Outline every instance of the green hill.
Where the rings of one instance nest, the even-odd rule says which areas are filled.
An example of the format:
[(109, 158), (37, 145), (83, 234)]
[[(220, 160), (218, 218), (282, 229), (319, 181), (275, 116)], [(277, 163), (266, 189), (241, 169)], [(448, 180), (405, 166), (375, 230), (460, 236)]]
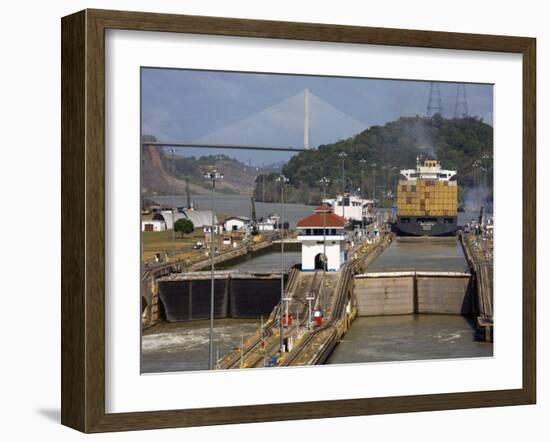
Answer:
[[(327, 190), (327, 195), (333, 195), (342, 189), (342, 161), (338, 154), (346, 152), (345, 163), (346, 191), (363, 187), (365, 196), (372, 196), (373, 182), (375, 182), (377, 199), (385, 199), (380, 203), (387, 206), (392, 204), (390, 192), (395, 191), (400, 169), (415, 167), (417, 156), (437, 158), (444, 169), (458, 170), (458, 184), (463, 188), (472, 187), (474, 183), (474, 162), (487, 155), (492, 158), (493, 144), (493, 128), (478, 118), (468, 117), (457, 119), (446, 119), (436, 114), (433, 118), (419, 117), (404, 117), (381, 126), (374, 126), (356, 136), (327, 145), (322, 145), (317, 149), (302, 152), (292, 158), (283, 168), (283, 174), (289, 178), (290, 182), (285, 191), (285, 200), (289, 202), (316, 204), (320, 201), (321, 193), (318, 182), (324, 175), (332, 181)], [(275, 181), (277, 174), (273, 173), (256, 179), (255, 196), (260, 202), (265, 194), (265, 201), (279, 201), (279, 195)], [(490, 188), (492, 185), (490, 173), (484, 172)], [(485, 159), (488, 172), (492, 172), (492, 168)], [(361, 163), (360, 159), (366, 159), (366, 164)]]

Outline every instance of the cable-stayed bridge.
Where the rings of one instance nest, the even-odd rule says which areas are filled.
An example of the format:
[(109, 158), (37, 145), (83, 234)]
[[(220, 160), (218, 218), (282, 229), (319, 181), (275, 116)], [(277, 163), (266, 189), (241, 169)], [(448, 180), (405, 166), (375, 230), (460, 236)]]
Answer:
[[(314, 148), (322, 144), (327, 144), (356, 135), (366, 129), (366, 125), (347, 113), (305, 89), (304, 91), (230, 123), (198, 138), (188, 139), (176, 137), (146, 123), (142, 127), (142, 133), (154, 136), (158, 141), (143, 143), (171, 147), (206, 147), (229, 148), (274, 149), (293, 151)], [(209, 113), (211, 119), (216, 119), (216, 110), (214, 107)]]

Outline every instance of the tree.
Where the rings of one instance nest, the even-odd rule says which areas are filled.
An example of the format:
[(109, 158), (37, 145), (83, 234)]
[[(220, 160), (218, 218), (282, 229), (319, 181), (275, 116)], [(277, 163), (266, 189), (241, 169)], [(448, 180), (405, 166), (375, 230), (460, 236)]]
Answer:
[(176, 232), (182, 232), (182, 238), (184, 234), (188, 234), (193, 232), (194, 230), (194, 226), (193, 222), (187, 219), (181, 218), (183, 219), (178, 219), (174, 224), (174, 228)]
[[(330, 178), (331, 184), (327, 190), (327, 196), (334, 196), (341, 191), (342, 183), (341, 161), (338, 154), (344, 150), (348, 156), (345, 161), (346, 186), (356, 189), (362, 185), (364, 172), (365, 195), (372, 195), (373, 172), (376, 172), (376, 181), (381, 187), (385, 180), (387, 190), (395, 191), (395, 184), (399, 178), (399, 169), (415, 168), (417, 156), (436, 156), (444, 169), (458, 170), (458, 187), (472, 187), (475, 180), (474, 162), (486, 155), (492, 155), (493, 141), (493, 128), (476, 117), (449, 119), (437, 115), (433, 117), (402, 117), (383, 126), (372, 126), (358, 135), (330, 144), (321, 145), (316, 149), (302, 151), (290, 159), (282, 168), (282, 173), (290, 179), (290, 183), (285, 189), (285, 201), (289, 203), (318, 204), (321, 196), (318, 183), (323, 176)], [(264, 196), (266, 202), (280, 202), (280, 188), (275, 181), (278, 173), (258, 175), (255, 185), (255, 197), (260, 202)], [(360, 159), (367, 159), (367, 168), (361, 166)], [(492, 172), (487, 178), (490, 187), (492, 187)], [(371, 164), (378, 164), (377, 168), (373, 171)]]

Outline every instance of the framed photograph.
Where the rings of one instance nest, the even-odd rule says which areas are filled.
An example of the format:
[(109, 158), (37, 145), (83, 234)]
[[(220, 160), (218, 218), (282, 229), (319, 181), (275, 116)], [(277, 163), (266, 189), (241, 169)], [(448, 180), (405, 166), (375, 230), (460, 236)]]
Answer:
[(528, 404), (536, 401), (535, 299), (536, 279), (535, 42), (532, 38), (97, 10), (87, 10), (62, 18), (62, 423), (84, 433)]

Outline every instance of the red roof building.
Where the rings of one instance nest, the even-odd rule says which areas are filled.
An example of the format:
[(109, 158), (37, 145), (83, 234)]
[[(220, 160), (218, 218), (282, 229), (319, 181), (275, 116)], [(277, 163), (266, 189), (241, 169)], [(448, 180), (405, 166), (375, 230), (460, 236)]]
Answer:
[(338, 271), (345, 260), (345, 248), (346, 234), (345, 229), (347, 222), (344, 218), (333, 213), (333, 208), (329, 205), (323, 205), (316, 208), (314, 213), (298, 221), (297, 226), (301, 231), (297, 238), (302, 244), (302, 271), (311, 271), (325, 267), (327, 271)]
[(347, 222), (344, 218), (333, 213), (333, 208), (328, 205), (322, 205), (315, 209), (314, 213), (298, 221), (297, 226), (299, 228), (337, 228), (341, 229), (344, 228)]

